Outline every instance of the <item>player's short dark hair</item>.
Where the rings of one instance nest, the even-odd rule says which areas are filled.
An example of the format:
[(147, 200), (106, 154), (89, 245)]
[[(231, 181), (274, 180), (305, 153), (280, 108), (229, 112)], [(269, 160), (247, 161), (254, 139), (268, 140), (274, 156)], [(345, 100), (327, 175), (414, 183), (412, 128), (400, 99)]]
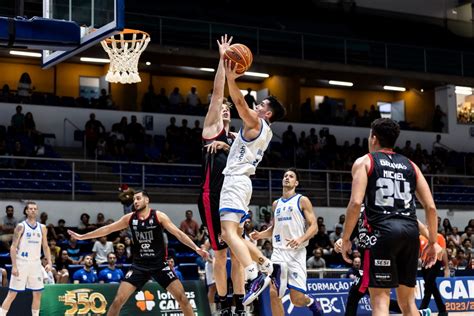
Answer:
[(371, 124), (372, 135), (376, 136), (381, 146), (385, 148), (393, 148), (400, 133), (400, 128), (398, 124), (391, 119), (385, 118), (381, 118), (374, 120)]
[(10, 208), (14, 209), (15, 208), (11, 205), (7, 205), (5, 210), (8, 210)]
[(300, 176), (300, 175), (296, 168), (292, 167), (291, 167), (287, 169), (286, 169), (285, 173), (289, 171), (293, 172), (295, 174), (297, 182), (298, 180), (299, 182)]
[(271, 123), (282, 120), (285, 116), (286, 114), (286, 110), (284, 106), (278, 101), (276, 97), (272, 96), (269, 96), (264, 99), (269, 101), (269, 106), (271, 109), (272, 115), (269, 119)]
[(145, 190), (138, 190), (136, 191), (135, 191), (134, 195), (141, 193), (142, 193), (143, 196), (149, 198), (150, 198), (150, 197), (147, 191)]
[(36, 202), (32, 201), (27, 201), (25, 204), (26, 209), (29, 205), (37, 205)]

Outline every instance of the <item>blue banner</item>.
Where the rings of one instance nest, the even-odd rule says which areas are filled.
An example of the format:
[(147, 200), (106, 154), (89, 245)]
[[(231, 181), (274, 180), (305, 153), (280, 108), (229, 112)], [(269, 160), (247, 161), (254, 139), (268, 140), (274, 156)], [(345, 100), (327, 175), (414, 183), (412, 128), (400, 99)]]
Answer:
[[(349, 291), (353, 281), (349, 279), (308, 279), (308, 293), (314, 296), (320, 304), (323, 311), (324, 315), (344, 315)], [(437, 278), (438, 287), (448, 312), (453, 311), (474, 311), (474, 277), (460, 277), (456, 278)], [(296, 307), (291, 303), (289, 292), (282, 299), (285, 312), (285, 315), (312, 316), (312, 313), (306, 308), (300, 308)], [(262, 294), (259, 305), (262, 316), (272, 316), (269, 294), (268, 290)], [(371, 315), (370, 299), (368, 295), (362, 298), (359, 302), (358, 309), (358, 315)], [(416, 303), (419, 306), (423, 297), (424, 287), (424, 282), (422, 278), (418, 278), (415, 295)], [(429, 306), (433, 312), (437, 312), (437, 308), (433, 298)], [(392, 289), (391, 297), (396, 300), (396, 293)]]

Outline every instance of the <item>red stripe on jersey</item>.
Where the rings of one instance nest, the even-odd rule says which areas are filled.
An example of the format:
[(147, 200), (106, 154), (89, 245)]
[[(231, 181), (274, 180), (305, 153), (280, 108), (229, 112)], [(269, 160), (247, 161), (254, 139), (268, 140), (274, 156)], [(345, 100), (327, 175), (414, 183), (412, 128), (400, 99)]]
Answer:
[(370, 166), (369, 170), (367, 174), (369, 176), (371, 175), (374, 169), (374, 159), (371, 153), (368, 154), (368, 155), (370, 159)]
[(210, 196), (210, 165), (208, 164), (206, 172), (205, 180), (203, 188), (203, 192), (202, 196), (205, 213), (206, 226), (207, 226), (211, 243), (211, 247), (216, 250), (218, 249), (217, 244), (217, 239), (216, 241), (215, 236), (214, 229), (212, 219), (212, 214)]

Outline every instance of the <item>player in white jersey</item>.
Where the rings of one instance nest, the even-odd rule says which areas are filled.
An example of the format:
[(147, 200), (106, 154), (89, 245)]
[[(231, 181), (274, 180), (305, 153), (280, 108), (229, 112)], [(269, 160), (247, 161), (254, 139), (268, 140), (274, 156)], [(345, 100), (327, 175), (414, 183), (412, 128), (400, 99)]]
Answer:
[(307, 306), (315, 315), (321, 315), (321, 310), (317, 301), (312, 297), (306, 295), (307, 288), (306, 249), (309, 240), (317, 233), (318, 227), (312, 204), (308, 197), (295, 193), (296, 188), (299, 184), (299, 175), (295, 168), (288, 168), (284, 174), (282, 182), (283, 194), (278, 200), (274, 201), (272, 207), (274, 214), (274, 224), (264, 231), (251, 233), (252, 239), (257, 240), (272, 237), (273, 249), (271, 261), (280, 268), (275, 270), (274, 281), (270, 289), (271, 307), (273, 316), (285, 315), (281, 299), (289, 287), (290, 290), (290, 299), (293, 305), (299, 307)]
[(9, 291), (4, 301), (0, 310), (0, 316), (6, 316), (14, 299), (16, 298), (17, 292), (21, 292), (27, 289), (33, 291), (32, 310), (32, 316), (39, 316), (41, 297), (41, 292), (44, 288), (43, 281), (43, 273), (41, 261), (41, 250), (42, 248), (48, 263), (45, 267), (46, 272), (51, 270), (52, 266), (51, 255), (47, 240), (47, 230), (46, 226), (36, 221), (38, 210), (36, 203), (30, 201), (26, 203), (26, 220), (20, 223), (16, 226), (10, 251), (12, 266), (12, 273), (9, 287)]
[(269, 276), (259, 273), (257, 265), (253, 258), (264, 267), (271, 267), (271, 264), (253, 244), (245, 242), (239, 232), (247, 215), (252, 191), (252, 185), (249, 176), (253, 175), (257, 166), (262, 159), (272, 137), (272, 132), (270, 128), (270, 123), (282, 119), (285, 114), (285, 108), (273, 97), (267, 97), (252, 110), (248, 106), (235, 80), (244, 74), (238, 74), (229, 61), (225, 61), (226, 77), (230, 95), (243, 122), (243, 126), (231, 147), (228, 157), (226, 167), (223, 172), (225, 177), (221, 192), (219, 209), (221, 218), (222, 237), (245, 269), (245, 277), (248, 282), (249, 288), (243, 300), (243, 305), (248, 305), (267, 287), (270, 282)]

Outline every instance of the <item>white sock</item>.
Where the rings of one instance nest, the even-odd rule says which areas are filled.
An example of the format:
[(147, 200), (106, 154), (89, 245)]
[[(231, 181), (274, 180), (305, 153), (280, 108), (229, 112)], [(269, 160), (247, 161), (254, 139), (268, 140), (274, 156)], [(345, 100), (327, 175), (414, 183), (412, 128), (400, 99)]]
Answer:
[(257, 265), (254, 261), (252, 264), (246, 267), (245, 268), (245, 272), (246, 280), (254, 280), (258, 275), (258, 270)]
[(0, 308), (0, 316), (6, 316), (7, 315), (9, 310), (6, 310), (2, 308)]
[(33, 310), (32, 308), (32, 316), (39, 316), (39, 310)]
[(307, 297), (311, 300), (310, 301), (306, 306), (310, 306), (314, 303), (314, 299), (310, 297)]
[(262, 272), (268, 274), (266, 275), (271, 275), (273, 272), (273, 264), (271, 260), (265, 257), (264, 261), (260, 264), (259, 262), (259, 270)]

